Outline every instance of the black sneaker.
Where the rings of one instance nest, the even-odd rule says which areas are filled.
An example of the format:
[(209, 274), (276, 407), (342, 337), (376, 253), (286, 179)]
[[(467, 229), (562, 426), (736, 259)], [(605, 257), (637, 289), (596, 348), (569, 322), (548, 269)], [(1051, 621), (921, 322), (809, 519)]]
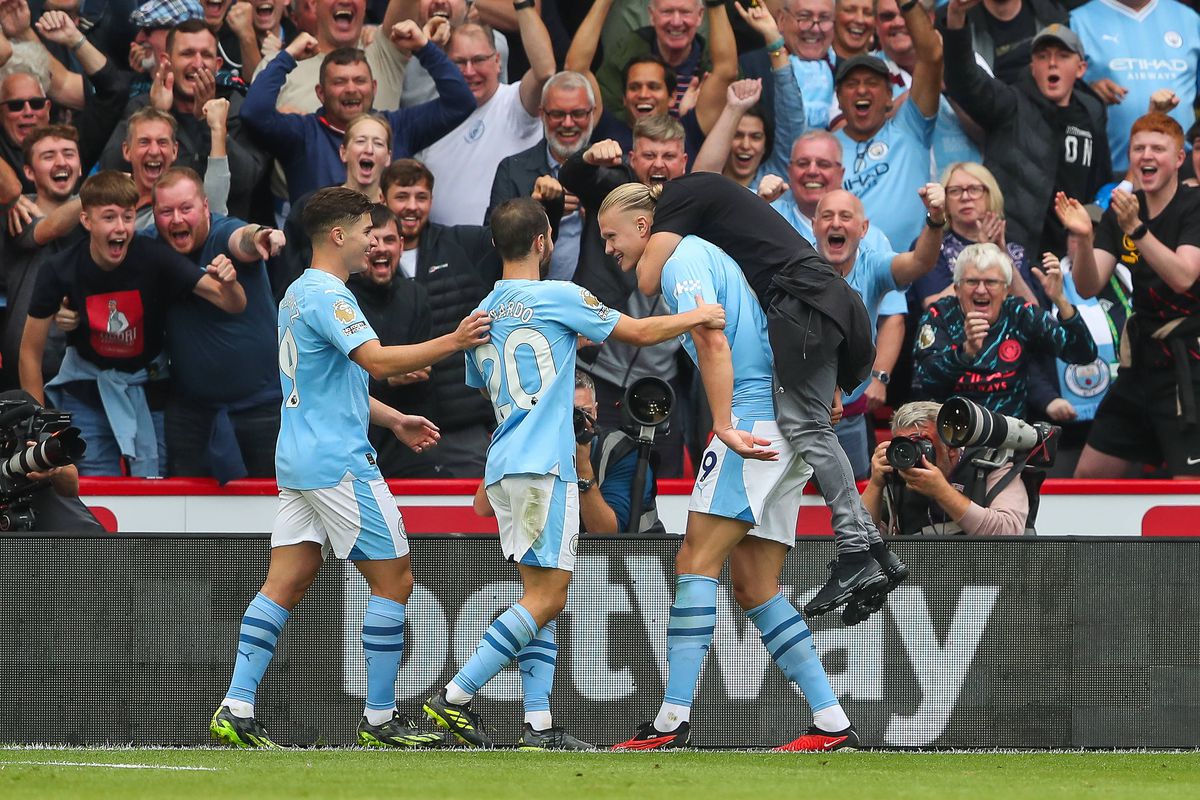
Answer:
[(535, 730), (530, 723), (525, 723), (518, 744), (518, 750), (553, 750), (582, 751), (597, 750), (596, 746), (572, 736), (559, 727), (554, 727), (544, 730)]
[(848, 602), (842, 613), (843, 624), (848, 627), (856, 625), (864, 621), (872, 614), (882, 609), (887, 595), (909, 576), (909, 570), (902, 560), (883, 542), (870, 545), (870, 553), (876, 559), (887, 578), (887, 583), (868, 594), (857, 595)]
[(407, 715), (395, 714), (391, 719), (379, 725), (372, 725), (364, 716), (360, 721), (357, 733), (359, 744), (365, 747), (380, 748), (431, 748), (448, 746), (448, 734), (421, 729), (416, 721)]
[(444, 688), (425, 702), (423, 709), (427, 716), (439, 726), (445, 728), (461, 743), (473, 747), (488, 749), (495, 747), (489, 734), (485, 731), (479, 715), (470, 708), (470, 704), (460, 705), (450, 703), (446, 698), (446, 692)]
[(845, 750), (850, 751), (858, 749), (860, 741), (856, 731), (853, 726), (838, 732), (828, 732), (822, 730), (813, 725), (802, 736), (784, 745), (774, 748), (774, 752), (827, 752), (835, 750)]
[(267, 734), (263, 726), (253, 717), (247, 718), (234, 716), (227, 705), (222, 705), (213, 715), (209, 728), (211, 737), (217, 741), (235, 747), (247, 749), (280, 749), (280, 746), (273, 742)]
[(826, 584), (804, 608), (805, 614), (811, 617), (820, 616), (846, 603), (854, 596), (862, 596), (886, 585), (888, 579), (878, 563), (868, 551), (842, 554), (830, 564), (831, 574)]
[(669, 749), (686, 747), (690, 745), (690, 727), (688, 722), (683, 722), (673, 731), (666, 733), (661, 732), (654, 728), (653, 721), (643, 724), (632, 738), (613, 746), (612, 750), (636, 750)]

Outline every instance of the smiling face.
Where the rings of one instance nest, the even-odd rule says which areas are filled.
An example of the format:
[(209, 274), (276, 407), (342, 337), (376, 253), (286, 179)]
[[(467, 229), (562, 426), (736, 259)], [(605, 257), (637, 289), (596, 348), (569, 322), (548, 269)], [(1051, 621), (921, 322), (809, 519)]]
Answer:
[(1185, 152), (1175, 138), (1165, 133), (1150, 131), (1140, 131), (1132, 135), (1129, 147), (1130, 164), (1132, 169), (1136, 171), (1140, 186), (1146, 193), (1151, 194), (1169, 187), (1178, 180), (1178, 171), (1186, 157)]
[(202, 195), (200, 189), (191, 179), (178, 179), (168, 186), (157, 186), (154, 193), (154, 221), (160, 237), (178, 252), (187, 255), (201, 247), (207, 239), (210, 226), (209, 203)]
[(844, 176), (844, 169), (841, 164), (839, 147), (833, 137), (798, 138), (793, 146), (792, 157), (788, 169), (789, 184), (794, 198), (801, 211), (811, 219), (815, 216), (817, 204), (829, 192), (841, 187)]
[(93, 260), (100, 268), (111, 269), (122, 263), (128, 251), (129, 242), (134, 234), (135, 210), (117, 205), (105, 205), (84, 208), (81, 214), (81, 223), (90, 236), (89, 251)]
[(836, 5), (834, 31), (833, 37), (835, 50), (842, 56), (867, 52), (870, 47), (875, 29), (875, 14), (871, 0), (839, 0)]
[(891, 102), (891, 86), (887, 78), (871, 68), (855, 68), (838, 84), (836, 91), (839, 104), (846, 121), (846, 133), (857, 140), (868, 140), (883, 127)]
[(419, 16), (419, 21), (423, 26), (431, 17), (441, 16), (447, 19), (453, 24), (460, 24), (466, 20), (467, 14), (467, 7), (466, 0), (421, 0)]
[(349, 133), (350, 137), (349, 142), (339, 147), (339, 154), (346, 167), (348, 180), (360, 187), (375, 186), (391, 161), (388, 143), (388, 132), (379, 120), (365, 119), (355, 124)]
[(993, 267), (982, 271), (972, 263), (967, 263), (963, 269), (959, 280), (955, 287), (955, 292), (964, 315), (972, 311), (985, 313), (988, 323), (993, 324), (998, 320), (1002, 304), (1008, 293), (1008, 286), (1000, 269)]
[(273, 33), (278, 31), (283, 15), (288, 6), (288, 0), (257, 0), (253, 5), (252, 25), (259, 34)]
[(668, 113), (671, 96), (671, 87), (667, 86), (665, 73), (661, 65), (650, 62), (636, 64), (629, 69), (626, 81), (624, 95), (624, 105), (631, 123), (645, 117)]
[[(19, 147), (24, 141), (29, 132), (35, 128), (49, 124), (50, 102), (36, 80), (30, 74), (16, 73), (4, 79), (0, 86), (0, 102), (16, 105), (15, 111), (6, 105), (1, 106), (3, 132), (13, 144)], [(41, 105), (40, 109), (35, 109), (34, 105)]]
[(639, 181), (648, 185), (664, 182), (682, 175), (686, 172), (687, 160), (683, 142), (677, 139), (664, 142), (659, 142), (640, 137), (633, 140), (633, 148), (629, 157), (629, 165)]
[(351, 64), (326, 64), (324, 79), (317, 87), (317, 96), (322, 103), (325, 114), (335, 126), (342, 127), (355, 117), (372, 109), (377, 83), (372, 79), (369, 65), (364, 61)]
[(839, 189), (827, 193), (819, 203), (812, 223), (818, 251), (831, 265), (843, 275), (847, 275), (852, 270), (860, 241), (866, 233), (868, 225), (861, 202), (855, 196), (844, 190)]
[(579, 88), (552, 88), (546, 95), (541, 114), (546, 138), (555, 158), (564, 161), (585, 146), (590, 138), (594, 126), (593, 117), (593, 105), (589, 102), (586, 90)]
[(333, 47), (357, 47), (360, 39), (365, 13), (365, 0), (315, 0), (315, 17), (318, 40)]
[(194, 98), (196, 91), (195, 75), (202, 69), (206, 69), (215, 75), (222, 63), (217, 52), (217, 41), (214, 35), (208, 31), (193, 33), (177, 32), (173, 38), (169, 56), (172, 71), (174, 75), (174, 94), (179, 97)]
[(477, 105), (482, 105), (492, 98), (498, 88), (501, 68), (499, 54), (485, 35), (477, 27), (467, 27), (454, 34), (447, 47), (447, 56), (459, 69), (476, 99)]
[(700, 0), (652, 0), (649, 4), (649, 18), (656, 35), (659, 52), (685, 52), (691, 48), (703, 15), (703, 8)]
[(30, 163), (24, 167), (25, 176), (34, 183), (39, 197), (44, 197), (56, 203), (65, 202), (73, 194), (81, 172), (81, 167), (77, 142), (67, 139), (48, 135), (35, 143), (30, 153)]
[(212, 30), (218, 30), (224, 22), (225, 16), (233, 0), (203, 0), (204, 20), (206, 25)]
[(601, 236), (605, 243), (605, 253), (615, 259), (621, 270), (627, 272), (636, 268), (645, 249), (650, 233), (650, 220), (644, 212), (613, 208), (598, 216), (598, 220)]
[(369, 267), (370, 253), (377, 247), (378, 241), (369, 214), (364, 214), (343, 226), (334, 227), (330, 235), (336, 238), (340, 235), (342, 261), (349, 274), (357, 274), (367, 271)]
[(746, 114), (742, 117), (736, 129), (730, 153), (725, 166), (725, 174), (742, 183), (752, 180), (757, 172), (765, 153), (765, 127), (762, 118)]
[(813, 61), (825, 59), (833, 42), (834, 30), (834, 0), (790, 0), (785, 2), (776, 19), (788, 50), (802, 60)]
[(881, 47), (888, 58), (902, 66), (911, 65), (915, 62), (915, 47), (903, 16), (900, 12), (896, 0), (876, 0), (876, 27)]
[(432, 190), (424, 180), (407, 186), (392, 185), (388, 188), (385, 200), (387, 205), (400, 221), (400, 233), (404, 239), (414, 246), (427, 224), (432, 202)]
[(1079, 55), (1068, 49), (1051, 41), (1044, 43), (1034, 51), (1030, 67), (1035, 83), (1042, 95), (1055, 105), (1066, 106), (1069, 102), (1076, 81), (1082, 77), (1086, 69), (1086, 63)]
[(122, 148), (125, 159), (131, 163), (132, 175), (138, 188), (139, 194), (148, 195), (155, 182), (174, 162), (178, 154), (178, 146), (171, 126), (164, 121), (154, 120), (144, 120), (132, 125)]
[(389, 220), (385, 225), (373, 229), (374, 244), (369, 251), (368, 260), (368, 269), (363, 276), (370, 282), (379, 286), (387, 286), (392, 281), (404, 249), (404, 243), (395, 223)]

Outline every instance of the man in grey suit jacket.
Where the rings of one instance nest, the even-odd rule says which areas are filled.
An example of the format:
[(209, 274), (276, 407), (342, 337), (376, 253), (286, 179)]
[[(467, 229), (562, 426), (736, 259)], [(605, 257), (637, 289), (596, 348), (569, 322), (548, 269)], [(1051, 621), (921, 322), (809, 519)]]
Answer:
[(581, 236), (583, 227), (578, 198), (564, 191), (558, 180), (558, 169), (569, 157), (587, 147), (595, 122), (595, 100), (591, 84), (582, 74), (564, 71), (556, 74), (543, 87), (540, 110), (544, 133), (544, 138), (532, 147), (502, 160), (498, 166), (492, 187), (489, 207), (484, 222), (489, 221), (491, 211), (506, 200), (531, 196), (539, 200), (549, 200), (563, 195), (564, 211), (558, 231), (549, 274), (550, 280), (571, 280), (578, 262)]

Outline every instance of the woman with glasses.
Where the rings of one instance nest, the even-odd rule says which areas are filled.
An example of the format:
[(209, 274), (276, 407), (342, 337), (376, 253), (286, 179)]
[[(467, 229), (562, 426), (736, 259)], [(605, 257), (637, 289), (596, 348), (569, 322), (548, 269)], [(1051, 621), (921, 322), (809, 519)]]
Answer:
[(964, 396), (998, 413), (1025, 418), (1031, 368), (1036, 357), (1048, 353), (1074, 364), (1092, 364), (1098, 351), (1085, 321), (1063, 294), (1063, 278), (1058, 259), (1051, 252), (1044, 253), (1041, 268), (1034, 270), (1035, 277), (1058, 312), (1057, 316), (1009, 293), (1014, 273), (1010, 257), (993, 242), (969, 244), (959, 254), (953, 264), (953, 294), (932, 304), (921, 319), (914, 346), (914, 395), (941, 402), (955, 395)]
[(939, 299), (954, 295), (953, 266), (960, 253), (969, 245), (990, 241), (1006, 252), (1015, 269), (1011, 283), (1013, 294), (1035, 304), (1046, 305), (1047, 298), (1030, 287), (1036, 286), (1024, 248), (1020, 243), (1005, 241), (1004, 197), (993, 174), (981, 164), (973, 162), (959, 162), (951, 165), (944, 171), (941, 180), (946, 192), (946, 212), (948, 225), (938, 262), (930, 272), (913, 284), (910, 290), (910, 308), (926, 309)]

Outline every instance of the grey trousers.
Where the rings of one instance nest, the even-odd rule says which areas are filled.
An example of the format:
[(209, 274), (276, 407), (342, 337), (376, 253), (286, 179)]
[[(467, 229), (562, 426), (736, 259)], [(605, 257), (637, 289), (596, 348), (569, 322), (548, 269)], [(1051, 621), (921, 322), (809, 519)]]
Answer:
[(826, 363), (816, 367), (802, 385), (786, 390), (774, 375), (774, 393), (776, 420), (782, 434), (812, 468), (820, 489), (831, 512), (836, 548), (838, 555), (866, 550), (869, 544), (881, 542), (879, 531), (863, 505), (854, 480), (852, 467), (835, 434), (829, 418), (836, 382), (837, 359), (831, 359)]

